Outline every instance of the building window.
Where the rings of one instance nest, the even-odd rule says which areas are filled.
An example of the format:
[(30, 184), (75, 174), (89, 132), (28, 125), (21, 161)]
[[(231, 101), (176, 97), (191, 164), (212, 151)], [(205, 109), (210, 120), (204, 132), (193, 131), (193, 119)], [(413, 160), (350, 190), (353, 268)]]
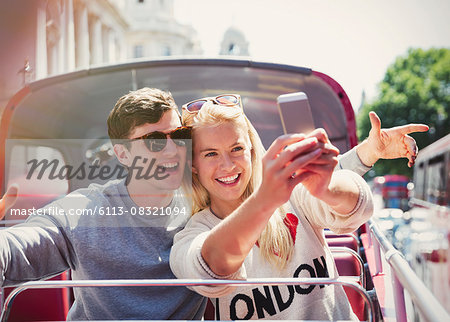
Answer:
[(170, 46), (164, 46), (162, 50), (162, 55), (165, 56), (170, 56), (171, 54), (171, 50)]
[(237, 45), (233, 43), (231, 43), (228, 48), (228, 54), (231, 55), (239, 55), (240, 53), (240, 47)]
[(133, 57), (135, 58), (139, 58), (143, 57), (143, 46), (141, 45), (136, 45), (134, 46), (134, 50)]
[[(69, 187), (67, 179), (58, 177), (59, 178), (50, 178), (54, 173), (58, 174), (63, 173), (67, 165), (62, 154), (59, 150), (50, 147), (35, 145), (29, 145), (24, 143), (20, 140), (16, 140), (11, 150), (11, 157), (5, 161), (8, 163), (6, 164), (8, 185), (15, 182), (21, 178), (27, 178), (27, 184), (42, 184), (51, 189), (56, 189), (60, 193), (67, 193)], [(40, 162), (43, 160), (48, 160), (49, 167), (43, 167), (37, 170), (33, 166), (33, 161)], [(44, 198), (46, 194), (45, 192), (41, 195), (35, 195), (35, 197)]]

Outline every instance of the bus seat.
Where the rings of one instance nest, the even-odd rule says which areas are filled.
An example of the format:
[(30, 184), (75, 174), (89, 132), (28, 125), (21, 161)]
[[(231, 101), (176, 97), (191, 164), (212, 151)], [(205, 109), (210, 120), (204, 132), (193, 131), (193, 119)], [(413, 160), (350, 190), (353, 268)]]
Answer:
[(325, 239), (327, 243), (330, 247), (340, 246), (345, 247), (347, 247), (353, 250), (359, 254), (359, 246), (357, 238), (354, 236), (339, 235), (333, 236), (327, 236), (327, 234)]
[[(349, 253), (341, 252), (337, 253), (333, 252), (333, 248), (331, 248), (332, 253), (335, 261), (338, 272), (340, 276), (357, 276), (361, 278), (359, 283), (364, 280), (364, 271), (361, 271), (361, 264), (357, 261), (359, 261), (355, 256)], [(350, 302), (353, 311), (356, 315), (360, 321), (367, 320), (365, 306), (365, 302), (363, 298), (359, 293), (352, 289), (344, 286), (344, 290)]]
[(339, 234), (336, 233), (328, 229), (324, 229), (324, 233), (325, 237), (333, 238), (340, 237), (345, 237), (352, 236), (357, 237), (358, 235), (356, 231), (354, 232)]
[[(8, 321), (61, 321), (66, 320), (70, 305), (69, 301), (70, 297), (68, 289), (54, 288), (56, 289), (40, 289), (26, 290), (19, 294), (14, 300)], [(9, 226), (8, 221), (24, 220), (28, 217), (19, 212), (15, 214), (13, 209), (20, 210), (28, 210), (34, 208), (38, 209), (66, 194), (67, 194), (69, 186), (67, 180), (57, 179), (53, 180), (43, 177), (39, 179), (35, 177), (28, 179), (25, 176), (13, 178), (8, 181), (8, 186), (13, 183), (18, 184), (19, 188), (18, 197), (16, 202), (6, 215), (4, 220), (5, 226)], [(52, 280), (65, 280), (69, 279), (67, 271), (61, 274), (52, 278)], [(9, 295), (13, 288), (4, 288), (4, 299)]]
[(210, 299), (208, 299), (205, 311), (203, 318), (203, 320), (208, 321), (216, 320), (215, 319), (215, 309), (213, 304)]
[(368, 229), (368, 225), (369, 224), (365, 223), (363, 224), (359, 227), (357, 231), (358, 235), (360, 235), (364, 233), (367, 233)]
[[(20, 322), (31, 321), (65, 321), (70, 307), (69, 300), (69, 290), (65, 288), (50, 289), (31, 289), (21, 292), (14, 300), (8, 319), (8, 321)], [(50, 279), (52, 280), (67, 280), (68, 272), (65, 272)], [(5, 300), (11, 291), (15, 288), (9, 287), (3, 288)]]

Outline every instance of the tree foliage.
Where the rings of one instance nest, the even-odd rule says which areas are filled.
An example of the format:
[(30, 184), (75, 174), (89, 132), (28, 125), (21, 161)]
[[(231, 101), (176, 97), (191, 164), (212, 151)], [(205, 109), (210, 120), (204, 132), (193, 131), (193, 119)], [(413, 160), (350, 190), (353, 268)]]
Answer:
[[(383, 80), (379, 85), (379, 93), (376, 100), (363, 106), (357, 118), (359, 140), (366, 138), (371, 127), (368, 115), (369, 111), (375, 111), (381, 119), (383, 128), (413, 123), (423, 123), (430, 126), (430, 130), (426, 133), (417, 133), (412, 135), (415, 139), (420, 149), (444, 136), (450, 132), (450, 49), (443, 48), (439, 49), (432, 49), (427, 50), (419, 49), (409, 49), (406, 56), (397, 58), (393, 64), (389, 66)], [(405, 159), (401, 160), (380, 160), (374, 167), (374, 175), (397, 174), (412, 175), (412, 170), (407, 168)]]

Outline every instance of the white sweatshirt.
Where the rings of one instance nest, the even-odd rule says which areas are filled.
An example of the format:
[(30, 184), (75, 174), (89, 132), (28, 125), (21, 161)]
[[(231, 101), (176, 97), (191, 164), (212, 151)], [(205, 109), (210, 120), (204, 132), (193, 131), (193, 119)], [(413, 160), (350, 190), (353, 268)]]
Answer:
[[(278, 269), (266, 261), (262, 256), (257, 245), (253, 246), (240, 269), (230, 276), (219, 276), (211, 271), (201, 255), (201, 249), (205, 239), (213, 227), (220, 224), (222, 220), (206, 209), (192, 216), (185, 229), (175, 235), (170, 257), (170, 265), (173, 272), (178, 278), (223, 279), (267, 278), (288, 277), (328, 277), (333, 278), (338, 276), (333, 258), (323, 236), (322, 228), (329, 228), (338, 233), (352, 232), (369, 219), (372, 213), (372, 195), (366, 182), (358, 175), (348, 170), (337, 170), (348, 172), (348, 179), (356, 181), (360, 189), (360, 197), (357, 205), (351, 213), (346, 215), (337, 213), (323, 202), (311, 196), (301, 184), (296, 187), (289, 201), (285, 206), (287, 223), (295, 242), (295, 249), (291, 258), (283, 270)], [(268, 319), (335, 320), (358, 320), (352, 311), (348, 300), (342, 287), (329, 285), (305, 285), (291, 286), (281, 285), (279, 286), (254, 286), (244, 287), (216, 286), (201, 286), (192, 288), (198, 293), (211, 298), (215, 307), (216, 319), (221, 320), (254, 319)]]

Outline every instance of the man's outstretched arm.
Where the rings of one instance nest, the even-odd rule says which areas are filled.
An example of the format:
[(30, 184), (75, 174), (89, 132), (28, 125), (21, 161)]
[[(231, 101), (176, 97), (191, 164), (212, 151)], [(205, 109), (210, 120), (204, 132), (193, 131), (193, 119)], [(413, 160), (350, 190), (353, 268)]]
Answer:
[(429, 129), (428, 125), (420, 124), (411, 124), (385, 129), (381, 129), (381, 121), (375, 112), (370, 112), (369, 115), (372, 127), (369, 133), (369, 137), (353, 149), (340, 156), (339, 160), (338, 169), (347, 169), (352, 170), (363, 176), (379, 159), (385, 159), (408, 158), (408, 167), (413, 166), (418, 153), (418, 149), (415, 140), (407, 134), (415, 132), (423, 132)]
[[(68, 269), (70, 255), (68, 244), (64, 234), (60, 234), (61, 227), (52, 220), (50, 216), (33, 216), (29, 221), (0, 231), (0, 286), (13, 286), (25, 281), (36, 280), (50, 277), (58, 274)], [(4, 196), (0, 200), (0, 219), (2, 219), (7, 210), (11, 208), (17, 199), (18, 191), (17, 185), (12, 185), (8, 189)]]
[(372, 126), (368, 138), (358, 145), (357, 149), (357, 153), (362, 162), (367, 166), (371, 166), (380, 159), (385, 159), (408, 158), (408, 166), (412, 167), (417, 156), (418, 150), (415, 140), (410, 136), (408, 134), (416, 132), (425, 132), (430, 128), (426, 125), (422, 124), (409, 124), (385, 129), (381, 129), (381, 121), (375, 112), (369, 112), (370, 121)]

